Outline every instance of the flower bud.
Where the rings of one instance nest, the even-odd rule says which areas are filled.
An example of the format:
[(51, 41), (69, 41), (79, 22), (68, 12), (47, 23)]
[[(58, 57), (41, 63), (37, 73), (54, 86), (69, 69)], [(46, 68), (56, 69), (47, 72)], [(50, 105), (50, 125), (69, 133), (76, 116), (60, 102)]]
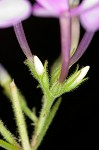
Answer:
[(80, 70), (80, 73), (76, 80), (73, 82), (77, 84), (78, 83), (79, 84), (83, 79), (86, 75), (89, 70), (90, 67), (88, 66), (85, 67)]
[(88, 72), (90, 67), (88, 66), (85, 67), (79, 70), (78, 69), (69, 77), (68, 78), (64, 84), (64, 86), (62, 90), (62, 93), (69, 92), (73, 90), (78, 87), (81, 83), (87, 79), (88, 78), (84, 78)]
[(38, 75), (42, 75), (44, 71), (44, 67), (42, 63), (39, 58), (35, 55), (34, 58), (34, 63), (36, 71), (38, 74)]
[(11, 78), (6, 69), (0, 64), (0, 85), (3, 86), (5, 86), (3, 85), (9, 82), (11, 82)]

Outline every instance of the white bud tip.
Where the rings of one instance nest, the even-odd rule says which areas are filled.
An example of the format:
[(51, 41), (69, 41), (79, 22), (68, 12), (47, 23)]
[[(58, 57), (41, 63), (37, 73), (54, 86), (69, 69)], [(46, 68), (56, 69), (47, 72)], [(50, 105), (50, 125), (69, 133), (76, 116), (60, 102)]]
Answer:
[(2, 86), (6, 83), (11, 81), (11, 78), (6, 69), (0, 64), (0, 85)]
[(34, 58), (34, 63), (36, 71), (39, 75), (42, 75), (44, 71), (44, 67), (42, 63), (39, 58), (35, 55)]
[(87, 66), (83, 68), (79, 71), (81, 71), (80, 74), (77, 79), (76, 82), (81, 82), (81, 80), (85, 77), (88, 72), (90, 68), (90, 66)]

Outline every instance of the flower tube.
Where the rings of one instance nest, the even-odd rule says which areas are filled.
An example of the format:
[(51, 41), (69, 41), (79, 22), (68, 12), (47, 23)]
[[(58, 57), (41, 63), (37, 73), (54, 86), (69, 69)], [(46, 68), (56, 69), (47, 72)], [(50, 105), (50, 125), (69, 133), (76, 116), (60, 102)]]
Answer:
[(60, 82), (63, 82), (67, 76), (68, 74), (70, 61), (70, 57), (71, 41), (71, 19), (68, 15), (69, 9), (70, 11), (69, 1), (67, 0), (60, 0), (62, 1), (58, 0), (36, 0), (36, 3), (34, 4), (32, 12), (34, 13), (32, 14), (36, 16), (49, 17), (54, 17), (59, 18), (60, 27), (61, 37), (61, 41), (62, 57), (62, 62), (61, 71), (59, 79)]

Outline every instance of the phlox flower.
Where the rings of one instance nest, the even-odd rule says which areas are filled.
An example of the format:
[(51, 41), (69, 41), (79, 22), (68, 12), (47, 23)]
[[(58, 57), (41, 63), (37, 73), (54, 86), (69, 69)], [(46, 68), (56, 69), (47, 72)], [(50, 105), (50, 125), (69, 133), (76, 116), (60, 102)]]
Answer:
[[(76, 19), (73, 20), (68, 16), (70, 9), (70, 4), (68, 0), (36, 0), (36, 2), (33, 6), (32, 13), (33, 11), (33, 15), (43, 17), (55, 17), (59, 19), (60, 27), (61, 40), (62, 58), (62, 63), (60, 76), (59, 78), (60, 82), (63, 82), (68, 74), (70, 62), (70, 58), (71, 42), (73, 45), (73, 40), (76, 39), (75, 36), (77, 36), (77, 40), (74, 42), (78, 44), (79, 36), (79, 23), (77, 19)], [(74, 32), (75, 21), (76, 20), (77, 26), (78, 26), (78, 30), (75, 30)], [(74, 0), (72, 0), (71, 3), (72, 4), (74, 4)], [(76, 49), (76, 46), (73, 48)], [(74, 27), (73, 25), (74, 23)]]
[(95, 31), (99, 30), (99, 0), (83, 0), (81, 4), (73, 9), (71, 11), (71, 16), (78, 15), (80, 18), (81, 23), (84, 28), (88, 31), (94, 32)]
[(31, 5), (29, 1), (27, 0), (1, 0), (0, 3), (0, 28), (3, 28), (12, 26), (24, 20), (30, 16), (31, 10)]
[[(71, 66), (78, 61), (81, 56), (83, 55), (90, 43), (93, 37), (95, 32), (99, 27), (99, 4), (99, 0), (83, 0), (81, 4), (79, 4), (79, 0), (36, 0), (36, 2), (33, 6), (33, 11), (32, 9), (33, 15), (43, 17), (56, 17), (59, 19), (61, 35), (61, 40), (62, 58), (62, 63), (61, 72), (59, 80), (63, 82), (68, 74), (69, 68)], [(73, 21), (74, 16), (80, 18), (81, 23), (86, 30), (86, 31), (81, 41), (78, 46), (79, 38), (79, 28), (78, 24), (80, 24), (76, 22), (76, 25)], [(71, 51), (73, 51), (72, 55), (70, 55)], [(76, 44), (73, 45), (74, 41)], [(75, 49), (74, 51), (72, 50)]]
[(0, 3), (0, 28), (14, 27), (15, 33), (20, 46), (27, 58), (31, 58), (32, 56), (32, 54), (28, 44), (26, 38), (23, 27), (21, 22), (26, 19), (31, 15), (31, 8), (32, 10), (31, 3), (27, 0), (1, 0)]

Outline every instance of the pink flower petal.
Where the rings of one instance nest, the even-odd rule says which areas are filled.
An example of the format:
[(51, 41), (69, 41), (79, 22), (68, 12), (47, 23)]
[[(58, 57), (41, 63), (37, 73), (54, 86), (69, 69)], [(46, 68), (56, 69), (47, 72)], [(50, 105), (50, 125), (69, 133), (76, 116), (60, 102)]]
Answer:
[(99, 0), (83, 0), (83, 1), (80, 6), (81, 11), (82, 10), (86, 10), (98, 5), (99, 5)]
[(85, 11), (87, 12), (81, 14), (80, 17), (81, 23), (84, 28), (88, 31), (95, 31), (99, 29), (99, 5), (98, 7), (93, 9), (89, 11)]
[(79, 6), (72, 9), (70, 13), (71, 16), (75, 16), (76, 15), (80, 16), (81, 23), (84, 28), (89, 31), (95, 31), (99, 29), (99, 0), (90, 0), (92, 1), (88, 0), (84, 0)]
[(31, 12), (31, 3), (30, 5), (29, 1), (25, 0), (4, 0), (0, 1), (0, 28), (9, 27), (20, 22), (20, 21), (24, 20), (29, 17), (29, 16)]
[(49, 10), (44, 8), (45, 7), (40, 6), (39, 4), (35, 3), (33, 6), (32, 11), (33, 15), (43, 17), (55, 17), (59, 16), (59, 13), (52, 11)]
[(47, 9), (51, 11), (53, 11), (53, 10), (58, 12), (65, 11), (67, 10), (69, 6), (68, 5), (68, 0), (36, 0), (38, 3)]

